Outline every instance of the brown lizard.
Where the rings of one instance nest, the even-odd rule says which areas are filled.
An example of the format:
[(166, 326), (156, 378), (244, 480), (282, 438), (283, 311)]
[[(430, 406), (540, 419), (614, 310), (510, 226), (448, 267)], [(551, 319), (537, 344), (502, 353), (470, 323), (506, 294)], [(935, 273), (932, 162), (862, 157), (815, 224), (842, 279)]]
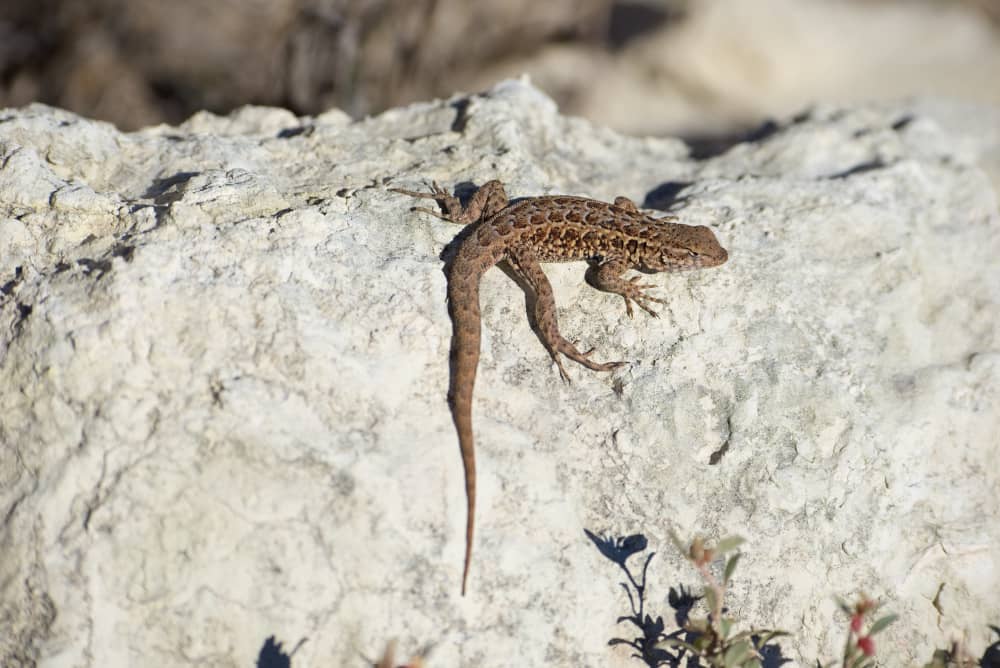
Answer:
[(492, 266), (505, 261), (514, 275), (534, 294), (534, 317), (538, 333), (564, 380), (569, 381), (559, 354), (595, 371), (609, 371), (624, 363), (591, 361), (593, 349), (583, 354), (559, 332), (552, 288), (540, 266), (540, 262), (591, 261), (586, 279), (594, 288), (623, 296), (627, 315), (633, 316), (632, 302), (657, 318), (649, 303), (665, 303), (643, 291), (656, 286), (639, 283), (641, 276), (623, 280), (622, 274), (631, 268), (649, 273), (670, 272), (716, 266), (725, 262), (729, 256), (708, 227), (678, 224), (674, 215), (655, 219), (641, 212), (629, 198), (618, 196), (612, 204), (580, 197), (564, 196), (529, 197), (510, 203), (501, 182), (492, 179), (478, 189), (463, 209), (460, 200), (433, 183), (431, 193), (390, 189), (413, 197), (437, 200), (446, 214), (424, 208), (413, 208), (456, 224), (473, 225), (464, 236), (446, 270), (448, 307), (453, 326), (450, 354), (450, 380), (448, 400), (457, 432), (464, 468), (467, 499), (467, 520), (462, 595), (466, 592), (473, 543), (476, 477), (471, 405), (480, 349), (481, 330), (479, 295), (480, 278)]

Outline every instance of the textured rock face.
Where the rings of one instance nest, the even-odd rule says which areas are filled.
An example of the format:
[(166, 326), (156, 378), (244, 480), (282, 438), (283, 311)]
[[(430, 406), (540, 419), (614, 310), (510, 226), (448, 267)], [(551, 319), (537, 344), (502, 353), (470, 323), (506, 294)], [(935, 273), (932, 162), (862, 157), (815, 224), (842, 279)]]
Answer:
[[(986, 645), (986, 623), (1000, 621), (1000, 454), (1000, 226), (996, 196), (969, 149), (928, 116), (903, 108), (813, 111), (720, 155), (695, 161), (679, 141), (626, 138), (558, 114), (550, 101), (525, 83), (507, 82), (483, 96), (400, 109), (356, 124), (337, 112), (304, 120), (275, 109), (256, 109), (128, 134), (42, 106), (0, 112), (0, 606), (0, 664), (59, 666), (248, 666), (271, 635), (298, 649), (291, 665), (359, 665), (395, 636), (406, 651), (434, 644), (430, 665), (640, 665), (609, 639), (634, 633), (614, 620), (629, 611), (616, 570), (583, 534), (646, 534), (653, 549), (645, 611), (671, 619), (667, 589), (697, 579), (669, 547), (668, 533), (742, 534), (749, 539), (728, 604), (748, 624), (793, 630), (783, 654), (805, 664), (837, 653), (844, 638), (831, 596), (865, 590), (902, 616), (878, 645), (886, 666), (914, 665), (954, 631), (968, 630), (974, 648)], [(385, 186), (418, 187), (426, 177), (448, 186), (500, 177), (512, 196), (562, 192), (608, 199), (620, 194), (713, 228), (730, 253), (730, 263), (710, 271), (650, 277), (668, 301), (660, 319), (625, 317), (620, 299), (594, 291), (582, 282), (584, 264), (548, 265), (565, 336), (629, 364), (610, 375), (572, 368), (573, 385), (562, 384), (526, 321), (522, 294), (499, 269), (483, 280), (484, 342), (474, 408), (480, 468), (479, 528), (468, 597), (458, 597), (464, 523), (461, 463), (444, 399), (449, 335), (440, 252), (459, 228), (417, 212)]]

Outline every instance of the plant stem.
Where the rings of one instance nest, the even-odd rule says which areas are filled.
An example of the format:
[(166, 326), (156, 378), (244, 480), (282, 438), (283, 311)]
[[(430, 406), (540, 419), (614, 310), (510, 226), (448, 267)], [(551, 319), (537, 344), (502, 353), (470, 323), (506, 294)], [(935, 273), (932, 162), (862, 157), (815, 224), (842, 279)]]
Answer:
[(712, 627), (715, 632), (715, 642), (712, 644), (721, 644), (724, 639), (722, 637), (721, 620), (725, 590), (725, 586), (719, 584), (710, 571), (707, 563), (697, 564), (696, 565), (699, 572), (708, 587), (712, 589), (715, 594), (715, 602), (714, 609), (710, 611), (710, 622)]

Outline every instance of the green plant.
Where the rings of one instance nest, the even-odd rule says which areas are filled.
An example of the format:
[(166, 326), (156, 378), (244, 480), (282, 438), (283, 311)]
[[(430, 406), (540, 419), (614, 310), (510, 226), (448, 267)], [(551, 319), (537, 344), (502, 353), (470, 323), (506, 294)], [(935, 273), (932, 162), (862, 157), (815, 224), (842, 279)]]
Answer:
[[(780, 644), (771, 642), (776, 638), (791, 635), (783, 631), (760, 629), (738, 632), (736, 619), (726, 613), (725, 596), (741, 556), (739, 549), (744, 540), (737, 536), (724, 538), (712, 546), (697, 536), (688, 545), (672, 534), (672, 540), (679, 551), (695, 568), (704, 583), (701, 595), (694, 595), (682, 584), (677, 591), (672, 586), (668, 600), (675, 612), (676, 630), (668, 632), (663, 617), (647, 613), (647, 570), (655, 553), (647, 554), (638, 577), (628, 566), (629, 558), (646, 550), (648, 542), (643, 534), (615, 537), (603, 537), (586, 530), (586, 534), (605, 557), (617, 564), (626, 575), (627, 581), (620, 584), (628, 596), (631, 614), (619, 617), (618, 623), (628, 622), (641, 633), (633, 638), (613, 638), (608, 645), (627, 645), (634, 650), (633, 657), (644, 662), (651, 668), (669, 667), (758, 668), (779, 666), (789, 660), (782, 657)], [(815, 668), (872, 668), (875, 664), (876, 636), (898, 619), (894, 613), (876, 617), (880, 604), (861, 593), (853, 604), (836, 598), (840, 610), (849, 618), (842, 659), (824, 664), (817, 660)], [(965, 640), (954, 641), (949, 649), (937, 649), (924, 668), (1000, 668), (1000, 626), (990, 626), (998, 638), (977, 661), (967, 652)], [(709, 612), (704, 618), (692, 617), (691, 612), (699, 601), (703, 601)]]
[[(656, 646), (664, 648), (684, 649), (700, 658), (703, 663), (714, 668), (760, 668), (762, 664), (761, 648), (774, 638), (790, 635), (784, 631), (759, 629), (736, 632), (736, 619), (725, 615), (726, 609), (724, 603), (726, 591), (741, 556), (738, 548), (745, 540), (737, 535), (724, 538), (714, 545), (707, 545), (701, 537), (695, 537), (688, 546), (675, 534), (670, 534), (679, 552), (696, 568), (704, 583), (703, 596), (710, 613), (705, 618), (689, 618), (684, 629), (693, 635), (693, 639), (689, 642), (676, 638), (667, 638)], [(712, 564), (717, 560), (725, 561), (720, 580), (712, 571)]]
[[(840, 666), (844, 668), (867, 668), (874, 665), (875, 644), (874, 636), (886, 628), (897, 619), (898, 615), (892, 614), (886, 615), (869, 624), (868, 620), (881, 605), (862, 593), (853, 605), (839, 598), (837, 600), (838, 606), (849, 618), (848, 634)], [(817, 659), (817, 667), (822, 668), (831, 668), (837, 665), (836, 661), (822, 665)]]
[(1000, 668), (1000, 627), (990, 626), (999, 639), (986, 649), (981, 659), (977, 660), (969, 653), (966, 647), (966, 638), (964, 637), (953, 640), (949, 649), (937, 649), (933, 654), (931, 661), (925, 664), (922, 668), (976, 668), (980, 666), (984, 668)]

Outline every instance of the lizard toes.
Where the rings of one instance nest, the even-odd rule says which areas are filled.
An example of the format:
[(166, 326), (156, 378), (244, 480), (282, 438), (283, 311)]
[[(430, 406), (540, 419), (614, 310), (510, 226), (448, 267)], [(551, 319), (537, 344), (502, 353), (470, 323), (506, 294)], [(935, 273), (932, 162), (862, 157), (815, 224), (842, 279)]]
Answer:
[(449, 197), (449, 193), (444, 189), (435, 181), (433, 184), (433, 192), (436, 199), (443, 199)]
[(561, 380), (567, 384), (571, 384), (571, 380), (564, 367), (560, 359), (555, 355), (553, 355), (553, 360), (557, 367)]

